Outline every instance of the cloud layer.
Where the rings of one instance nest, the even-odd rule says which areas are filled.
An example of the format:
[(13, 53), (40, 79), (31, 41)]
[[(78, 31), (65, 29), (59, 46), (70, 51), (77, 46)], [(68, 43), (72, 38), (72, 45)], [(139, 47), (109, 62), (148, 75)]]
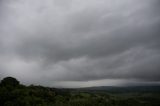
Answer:
[(73, 80), (81, 86), (85, 86), (79, 82), (87, 82), (95, 81), (93, 85), (97, 85), (97, 84), (108, 80), (109, 84), (116, 83), (112, 85), (121, 84), (118, 82), (124, 82), (121, 80), (133, 80), (145, 82), (160, 82), (160, 15), (159, 0), (114, 0), (57, 0), (1, 0), (0, 3), (0, 77), (11, 76), (17, 77), (25, 83), (34, 83), (49, 86), (55, 85), (66, 86), (66, 84), (60, 82), (69, 81), (73, 87), (75, 83), (71, 83)]

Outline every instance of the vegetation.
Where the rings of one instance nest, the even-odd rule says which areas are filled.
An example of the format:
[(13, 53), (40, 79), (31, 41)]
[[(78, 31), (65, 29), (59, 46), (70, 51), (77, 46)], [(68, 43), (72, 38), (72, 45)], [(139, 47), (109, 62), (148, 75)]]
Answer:
[(11, 77), (7, 77), (2, 80), (0, 84), (0, 105), (3, 106), (160, 106), (160, 93), (158, 92), (137, 92), (115, 93), (98, 91), (94, 91), (75, 89), (58, 89), (46, 87), (38, 86), (30, 85), (32, 86), (26, 86), (19, 84), (19, 81), (15, 80), (17, 79)]

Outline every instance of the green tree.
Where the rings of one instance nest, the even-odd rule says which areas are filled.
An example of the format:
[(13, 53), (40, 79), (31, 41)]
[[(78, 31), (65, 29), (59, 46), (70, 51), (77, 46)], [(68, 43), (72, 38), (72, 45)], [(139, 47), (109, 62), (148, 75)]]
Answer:
[(12, 77), (7, 77), (5, 78), (1, 81), (0, 86), (7, 86), (14, 87), (19, 85), (19, 81), (16, 79)]
[(16, 79), (12, 77), (7, 77), (3, 79), (0, 84), (2, 86), (7, 86), (7, 85), (11, 86), (15, 86), (19, 85), (19, 81)]

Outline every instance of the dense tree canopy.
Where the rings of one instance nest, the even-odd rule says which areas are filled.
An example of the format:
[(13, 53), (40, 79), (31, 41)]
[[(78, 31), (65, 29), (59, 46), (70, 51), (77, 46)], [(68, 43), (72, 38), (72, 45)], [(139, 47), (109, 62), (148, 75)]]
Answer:
[(4, 78), (1, 82), (1, 86), (7, 86), (5, 85), (15, 86), (19, 85), (19, 81), (16, 79), (12, 77), (8, 77)]

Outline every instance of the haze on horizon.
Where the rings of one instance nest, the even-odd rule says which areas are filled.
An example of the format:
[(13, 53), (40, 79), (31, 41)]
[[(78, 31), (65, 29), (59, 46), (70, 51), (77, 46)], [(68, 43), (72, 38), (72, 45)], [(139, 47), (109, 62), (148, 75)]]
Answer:
[(0, 79), (1, 79), (7, 76), (11, 76), (16, 78), (25, 84), (37, 84), (46, 86), (67, 87), (107, 86), (136, 85), (147, 85), (160, 84), (160, 0), (0, 0)]

